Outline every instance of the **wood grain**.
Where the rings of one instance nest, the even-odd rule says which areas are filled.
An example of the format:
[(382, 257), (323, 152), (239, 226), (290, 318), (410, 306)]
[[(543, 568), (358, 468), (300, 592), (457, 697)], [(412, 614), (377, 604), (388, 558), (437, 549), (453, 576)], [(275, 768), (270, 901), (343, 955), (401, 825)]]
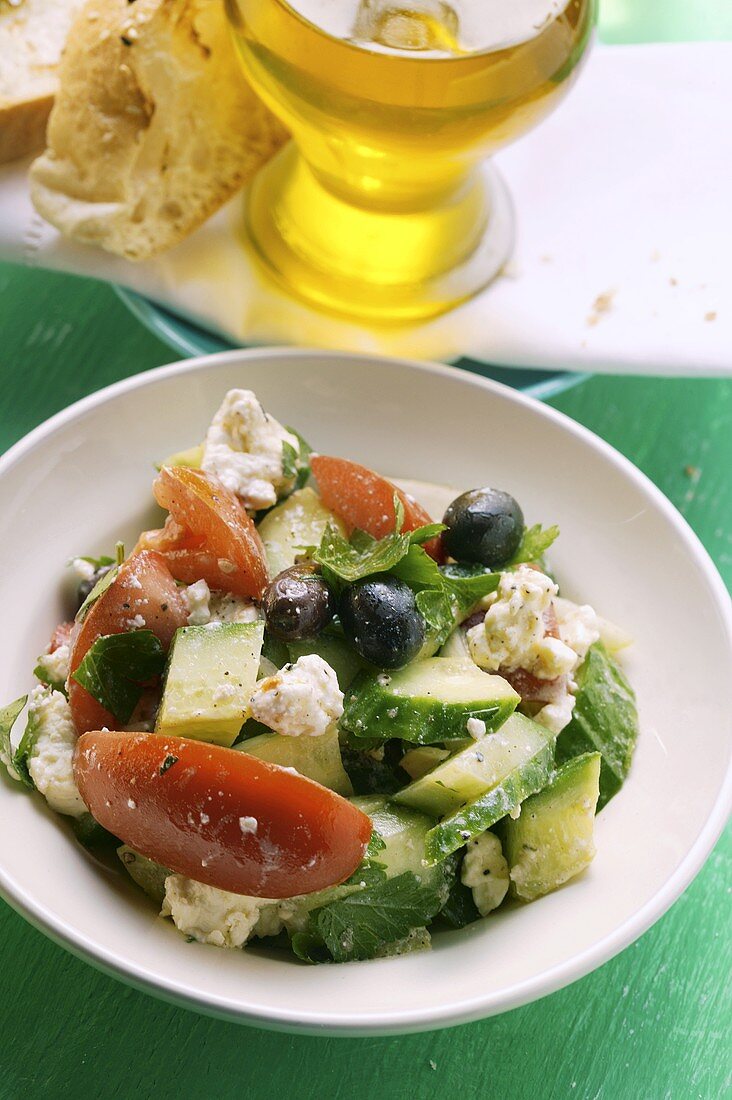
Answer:
[[(144, 995), (98, 973), (46, 939), (0, 902), (0, 957), (3, 975), (0, 1003), (0, 1098), (128, 1098), (225, 1100), (230, 1097), (349, 1100), (425, 1100), (447, 1096), (470, 1100), (719, 1100), (732, 1094), (732, 1063), (729, 1038), (732, 1021), (731, 934), (732, 833), (728, 832), (686, 894), (646, 936), (594, 974), (538, 1003), (491, 1020), (450, 1030), (400, 1038), (357, 1040), (304, 1038), (273, 1034), (205, 1018)], [(0, 447), (6, 447), (38, 422), (91, 390), (173, 358), (168, 349), (133, 321), (109, 289), (86, 281), (0, 267)], [(716, 561), (728, 585), (732, 582), (732, 383), (724, 381), (658, 380), (595, 378), (552, 403), (603, 436), (636, 462), (681, 509)]]

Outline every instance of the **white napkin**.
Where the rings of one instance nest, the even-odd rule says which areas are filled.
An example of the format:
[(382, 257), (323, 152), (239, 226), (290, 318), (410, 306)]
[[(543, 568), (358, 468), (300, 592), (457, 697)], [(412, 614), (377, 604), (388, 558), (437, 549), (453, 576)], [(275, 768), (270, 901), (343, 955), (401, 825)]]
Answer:
[(465, 355), (499, 365), (614, 372), (711, 375), (732, 373), (732, 146), (729, 121), (732, 98), (732, 42), (597, 47), (577, 85), (559, 109), (539, 128), (496, 158), (515, 199), (519, 233), (515, 256), (505, 275), (470, 303), (426, 325), (381, 331), (354, 326), (295, 304), (264, 281), (238, 241), (242, 199), (238, 196), (190, 238), (157, 260), (136, 264), (65, 240), (34, 213), (28, 194), (25, 162), (0, 171), (0, 259), (98, 277), (123, 284), (237, 343), (290, 343), (447, 360)]

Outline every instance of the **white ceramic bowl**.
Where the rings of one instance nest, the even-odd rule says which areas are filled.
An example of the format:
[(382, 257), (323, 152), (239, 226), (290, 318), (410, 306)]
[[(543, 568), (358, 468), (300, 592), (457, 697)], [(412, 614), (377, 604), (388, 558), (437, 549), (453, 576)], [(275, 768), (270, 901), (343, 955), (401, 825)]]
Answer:
[(120, 537), (131, 543), (149, 516), (153, 461), (198, 440), (225, 389), (250, 386), (282, 422), (295, 425), (316, 448), (374, 466), (385, 473), (466, 487), (489, 482), (514, 492), (530, 522), (559, 523), (563, 533), (552, 552), (552, 564), (567, 594), (587, 601), (629, 630), (637, 640), (626, 663), (639, 697), (642, 732), (630, 781), (597, 820), (597, 857), (588, 874), (551, 896), (436, 938), (433, 951), (390, 960), (313, 968), (261, 953), (229, 952), (186, 943), (125, 878), (104, 873), (73, 841), (65, 824), (9, 782), (0, 781), (0, 887), (10, 903), (50, 936), (103, 969), (151, 992), (216, 1015), (293, 1031), (363, 1034), (419, 1030), (472, 1020), (518, 1006), (566, 985), (609, 959), (647, 929), (688, 886), (718, 837), (732, 802), (732, 612), (728, 595), (707, 555), (678, 512), (629, 462), (583, 428), (518, 393), (454, 369), (339, 354), (270, 350), (232, 353), (172, 365), (125, 381), (81, 401), (30, 434), (0, 460), (0, 574), (5, 578), (0, 652), (0, 700), (11, 700), (30, 687), (32, 665), (62, 611), (63, 565), (72, 554), (107, 550)]

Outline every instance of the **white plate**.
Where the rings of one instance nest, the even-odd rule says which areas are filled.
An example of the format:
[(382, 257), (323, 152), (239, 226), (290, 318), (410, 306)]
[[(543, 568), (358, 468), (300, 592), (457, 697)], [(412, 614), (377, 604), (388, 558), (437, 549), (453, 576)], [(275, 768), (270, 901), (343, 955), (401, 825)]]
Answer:
[(27, 436), (0, 461), (0, 571), (5, 580), (0, 658), (0, 700), (11, 700), (30, 686), (33, 663), (62, 611), (62, 564), (73, 554), (107, 550), (120, 536), (131, 542), (149, 516), (153, 461), (198, 439), (224, 391), (233, 385), (252, 387), (281, 422), (296, 425), (313, 445), (401, 477), (464, 486), (491, 483), (514, 492), (531, 522), (559, 523), (563, 532), (551, 560), (567, 594), (582, 598), (631, 631), (637, 641), (626, 662), (639, 696), (642, 734), (630, 780), (597, 821), (598, 856), (586, 876), (535, 904), (497, 914), (462, 931), (438, 935), (432, 953), (340, 966), (309, 967), (261, 953), (228, 952), (186, 943), (123, 878), (104, 874), (72, 840), (65, 824), (9, 782), (0, 782), (0, 888), (11, 903), (41, 929), (91, 962), (140, 987), (212, 1014), (293, 1031), (363, 1034), (418, 1030), (476, 1019), (523, 1004), (571, 982), (606, 961), (649, 927), (683, 891), (704, 861), (726, 820), (732, 800), (732, 612), (728, 595), (703, 548), (674, 508), (630, 463), (580, 426), (518, 393), (454, 369), (362, 357), (273, 349), (191, 360), (132, 378), (79, 402)]

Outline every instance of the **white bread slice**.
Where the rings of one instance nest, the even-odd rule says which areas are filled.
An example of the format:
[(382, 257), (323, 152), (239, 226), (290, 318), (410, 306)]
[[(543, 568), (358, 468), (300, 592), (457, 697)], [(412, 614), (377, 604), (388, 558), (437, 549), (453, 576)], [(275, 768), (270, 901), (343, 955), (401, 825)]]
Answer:
[(60, 87), (49, 122), (46, 152), (31, 166), (31, 195), (38, 212), (64, 234), (137, 261), (152, 256), (175, 244), (202, 223), (256, 172), (286, 140), (287, 134), (246, 83), (226, 21), (222, 0), (88, 0), (72, 27), (60, 72)]
[(84, 0), (0, 0), (0, 164), (43, 149), (46, 124), (57, 87), (57, 67), (70, 26)]

